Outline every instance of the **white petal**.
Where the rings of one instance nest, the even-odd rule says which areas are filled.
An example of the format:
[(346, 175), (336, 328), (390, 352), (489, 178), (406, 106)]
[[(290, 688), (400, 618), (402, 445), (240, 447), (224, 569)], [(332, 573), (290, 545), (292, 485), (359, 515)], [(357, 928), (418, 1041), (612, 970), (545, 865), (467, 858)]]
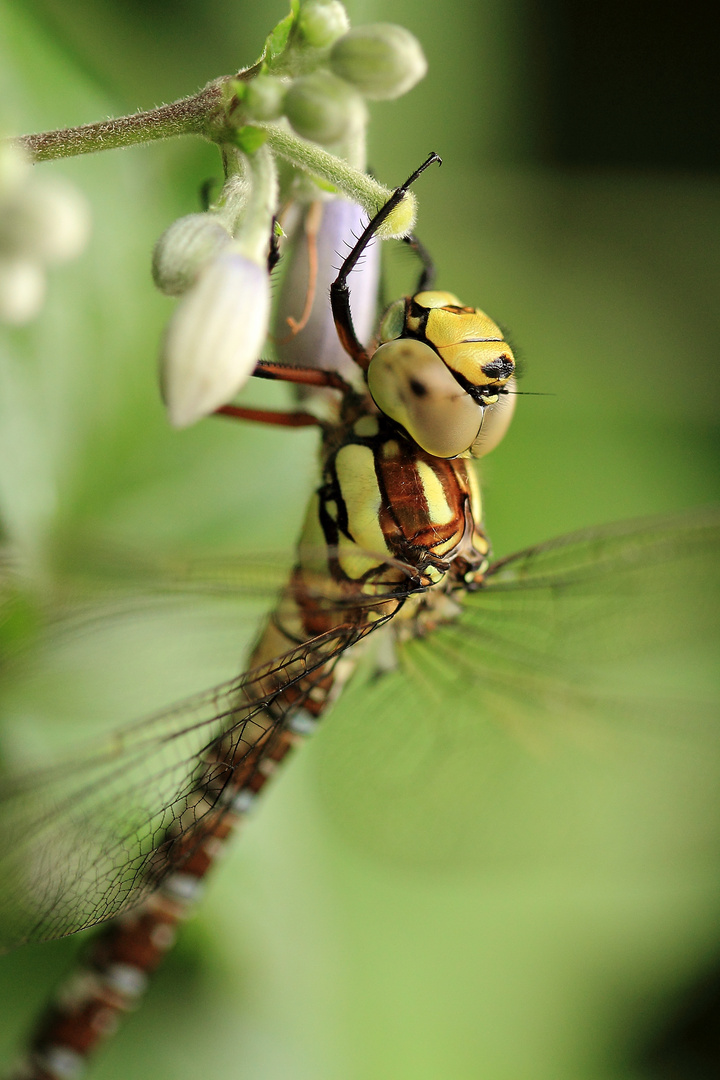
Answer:
[(209, 263), (193, 286), (183, 296), (167, 328), (161, 356), (161, 372), (165, 399), (171, 423), (178, 428), (188, 426), (229, 401), (239, 390), (253, 371), (266, 337), (270, 310), (269, 276), (266, 269), (236, 252), (223, 252)]
[(18, 145), (3, 141), (0, 145), (0, 199), (12, 194), (19, 189), (30, 173), (31, 165), (27, 153)]
[(27, 246), (28, 250), (47, 263), (61, 263), (75, 258), (85, 247), (89, 238), (91, 226), (89, 204), (82, 194), (72, 186), (56, 179), (35, 185), (32, 190), (32, 196), (29, 200)]
[(22, 325), (28, 322), (39, 312), (44, 300), (46, 283), (44, 274), (39, 264), (35, 260), (20, 258), (4, 259), (0, 260), (0, 321), (13, 325)]

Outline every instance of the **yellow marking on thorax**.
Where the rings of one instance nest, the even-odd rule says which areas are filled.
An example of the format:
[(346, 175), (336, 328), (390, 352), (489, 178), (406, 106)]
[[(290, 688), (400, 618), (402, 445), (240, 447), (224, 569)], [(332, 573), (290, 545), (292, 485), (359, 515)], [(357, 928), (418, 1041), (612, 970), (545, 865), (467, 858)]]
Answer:
[(336, 456), (335, 467), (340, 489), (347, 511), (348, 529), (356, 546), (364, 552), (374, 554), (374, 559), (358, 552), (345, 537), (341, 537), (339, 556), (340, 565), (348, 576), (356, 578), (379, 563), (388, 550), (379, 519), (382, 499), (375, 472), (374, 455), (369, 447), (351, 444), (341, 447)]
[(377, 435), (379, 431), (379, 425), (377, 417), (373, 416), (363, 416), (356, 421), (353, 428), (354, 432), (358, 437), (365, 438), (371, 438)]
[(433, 543), (431, 549), (434, 554), (441, 557), (447, 554), (457, 546), (459, 539), (459, 535), (455, 534), (441, 542)]
[(309, 503), (298, 546), (299, 560), (304, 570), (310, 573), (323, 574), (327, 572), (327, 558), (326, 554), (327, 542), (319, 518), (320, 499), (317, 493), (314, 493)]
[(433, 524), (439, 526), (450, 524), (454, 516), (452, 509), (449, 504), (442, 484), (436, 473), (428, 463), (418, 459), (415, 463), (415, 467), (422, 486), (428, 508), (430, 518)]
[(399, 443), (393, 439), (389, 439), (382, 445), (382, 454), (384, 458), (388, 460), (397, 456), (400, 451)]
[(338, 561), (343, 572), (351, 579), (356, 581), (366, 573), (376, 568), (381, 560), (381, 556), (371, 553), (367, 554), (362, 547), (359, 547), (355, 541), (350, 539), (341, 533), (338, 538), (337, 555)]
[(482, 520), (482, 499), (480, 487), (476, 471), (472, 464), (468, 462), (467, 469), (467, 476), (471, 509), (474, 521), (479, 524)]

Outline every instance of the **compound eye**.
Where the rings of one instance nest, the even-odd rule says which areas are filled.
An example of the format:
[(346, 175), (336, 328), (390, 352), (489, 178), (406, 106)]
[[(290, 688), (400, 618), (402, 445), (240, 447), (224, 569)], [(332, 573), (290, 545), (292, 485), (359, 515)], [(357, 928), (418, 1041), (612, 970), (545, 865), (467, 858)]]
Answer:
[(473, 457), (479, 458), (493, 450), (502, 440), (507, 431), (513, 416), (516, 402), (515, 379), (511, 377), (506, 384), (508, 392), (499, 394), (497, 401), (484, 407), (480, 429), (472, 445), (470, 452)]
[(482, 408), (464, 391), (432, 348), (419, 340), (405, 338), (391, 341), (379, 346), (373, 356), (367, 372), (368, 387), (375, 403), (382, 412), (402, 426), (419, 446), (431, 455), (442, 458), (451, 458), (468, 451), (478, 437), (482, 421)]

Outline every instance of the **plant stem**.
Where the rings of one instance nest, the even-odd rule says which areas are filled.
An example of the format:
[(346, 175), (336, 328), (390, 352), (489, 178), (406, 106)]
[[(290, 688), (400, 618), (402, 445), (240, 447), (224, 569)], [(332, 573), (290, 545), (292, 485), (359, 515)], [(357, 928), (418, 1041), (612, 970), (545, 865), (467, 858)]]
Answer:
[(366, 174), (315, 144), (289, 132), (274, 124), (257, 124), (267, 132), (267, 144), (278, 154), (299, 168), (335, 186), (347, 196), (360, 204), (372, 217), (387, 201), (392, 192)]
[[(83, 126), (21, 136), (14, 141), (29, 153), (34, 162), (64, 158), (176, 136), (198, 135), (223, 145), (236, 145), (237, 128), (244, 123), (240, 115), (230, 118), (233, 110), (232, 83), (237, 78), (247, 79), (255, 74), (256, 67), (246, 69), (233, 77), (216, 79), (194, 95), (154, 109)], [(267, 147), (294, 165), (362, 206), (371, 218), (386, 202), (391, 194), (389, 190), (342, 158), (290, 132), (283, 124), (252, 122), (266, 133)], [(408, 191), (403, 201), (382, 225), (377, 235), (382, 238), (406, 235), (414, 220), (415, 197)]]
[(197, 94), (154, 109), (119, 118), (81, 126), (22, 136), (14, 141), (27, 150), (34, 162), (63, 158), (175, 136), (208, 133), (213, 119), (222, 109), (222, 81), (211, 83)]

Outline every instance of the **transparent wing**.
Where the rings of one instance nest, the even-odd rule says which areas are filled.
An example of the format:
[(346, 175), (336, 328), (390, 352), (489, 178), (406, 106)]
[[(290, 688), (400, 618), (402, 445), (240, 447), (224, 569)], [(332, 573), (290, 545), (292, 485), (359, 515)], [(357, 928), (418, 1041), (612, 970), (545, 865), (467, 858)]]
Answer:
[(598, 808), (617, 787), (616, 809), (637, 799), (644, 809), (672, 817), (675, 832), (684, 813), (697, 809), (696, 832), (715, 821), (720, 788), (720, 690), (718, 683), (720, 592), (720, 512), (711, 510), (672, 519), (611, 526), (565, 537), (500, 560), (489, 569), (485, 588), (466, 596), (459, 620), (395, 648), (395, 667), (378, 679), (370, 664), (343, 696), (317, 747), (317, 780), (326, 819), (351, 836), (354, 845), (408, 867), (442, 864), (467, 868), (506, 860), (523, 845), (539, 853), (552, 847), (552, 835), (538, 835), (533, 824), (543, 818), (540, 802), (556, 817), (557, 836), (565, 835), (586, 801), (572, 796), (584, 784), (598, 787)]
[[(353, 834), (354, 842), (412, 865), (489, 857), (522, 798), (529, 775), (539, 764), (555, 777), (567, 778), (565, 745), (573, 747), (572, 775), (582, 775), (587, 758), (640, 757), (648, 771), (657, 770), (657, 737), (671, 754), (710, 790), (720, 775), (716, 718), (717, 688), (709, 678), (717, 642), (717, 587), (720, 515), (710, 512), (667, 521), (610, 527), (563, 538), (500, 561), (489, 570), (486, 587), (465, 597), (460, 618), (421, 638), (396, 643), (392, 623), (373, 636), (379, 647), (338, 702), (333, 720), (316, 745), (319, 789), (329, 808), (328, 819)], [(265, 671), (250, 673), (128, 728), (66, 764), (6, 785), (0, 805), (0, 919), (5, 943), (59, 936), (109, 917), (135, 903), (161, 880), (154, 851), (187, 807), (198, 765), (221, 732), (230, 729), (245, 754), (252, 752), (259, 732), (252, 719), (267, 703)], [(357, 640), (360, 631), (347, 625), (344, 610), (328, 598), (324, 605), (337, 613), (337, 629), (278, 659), (274, 668), (286, 674), (283, 688), (331, 661)], [(660, 677), (680, 672), (684, 679), (660, 688)], [(388, 662), (388, 649), (395, 651), (395, 668)], [(79, 621), (93, 619), (91, 605)]]
[[(197, 810), (198, 772), (222, 737), (224, 761), (230, 756), (238, 769), (258, 745), (271, 746), (266, 707), (275, 703), (275, 725), (283, 725), (282, 693), (303, 679), (304, 694), (312, 684), (314, 673), (324, 671), (368, 630), (340, 622), (336, 629), (319, 636), (266, 665), (123, 729), (54, 767), (4, 781), (0, 795), (0, 941), (4, 946), (62, 936), (113, 916), (136, 903), (159, 884), (165, 874), (181, 865), (173, 853), (182, 842), (184, 858), (193, 850), (183, 840), (183, 835), (198, 833), (203, 816), (214, 811), (206, 801), (201, 812)], [(231, 786), (232, 780), (224, 766), (223, 787)]]

